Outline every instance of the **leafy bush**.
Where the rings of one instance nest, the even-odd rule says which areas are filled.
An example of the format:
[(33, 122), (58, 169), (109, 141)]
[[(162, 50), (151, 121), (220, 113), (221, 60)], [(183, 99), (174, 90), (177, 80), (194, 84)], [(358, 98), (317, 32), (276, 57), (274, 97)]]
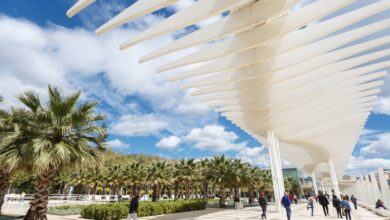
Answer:
[[(156, 203), (152, 202), (141, 202), (138, 211), (138, 216), (140, 217), (157, 215), (190, 211), (199, 210), (205, 210), (205, 203), (201, 200), (188, 200), (186, 201), (165, 201)], [(82, 208), (81, 213), (81, 217), (84, 218), (98, 220), (117, 220), (126, 218), (129, 210), (129, 203), (117, 203), (113, 204), (95, 204), (86, 206)]]
[(70, 215), (77, 215), (81, 213), (81, 209), (86, 206), (84, 205), (68, 205), (64, 206), (61, 206), (49, 207), (48, 212), (48, 214), (55, 215), (63, 216)]

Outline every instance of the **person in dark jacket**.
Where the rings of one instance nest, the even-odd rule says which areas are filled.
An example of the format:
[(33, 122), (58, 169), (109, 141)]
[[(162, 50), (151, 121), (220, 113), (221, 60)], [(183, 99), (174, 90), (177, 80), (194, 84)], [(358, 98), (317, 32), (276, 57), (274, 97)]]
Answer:
[(268, 206), (267, 199), (266, 200), (265, 195), (262, 191), (259, 196), (259, 204), (262, 210), (262, 213), (261, 218), (263, 219), (267, 219), (266, 213), (267, 211), (267, 204)]
[(351, 200), (354, 205), (355, 211), (357, 208), (357, 199), (353, 194), (351, 197)]
[(127, 219), (128, 220), (137, 220), (137, 216), (139, 203), (139, 199), (138, 195), (137, 195), (134, 193), (131, 194), (131, 199), (129, 209), (129, 213)]
[(329, 202), (326, 196), (321, 192), (320, 191), (320, 195), (318, 197), (319, 203), (323, 208), (323, 209), (325, 216), (329, 216), (329, 210), (328, 208)]
[(291, 204), (290, 199), (289, 200), (288, 194), (289, 193), (285, 192), (283, 197), (282, 198), (281, 203), (284, 208), (285, 208), (287, 216), (287, 220), (290, 220), (291, 218), (291, 206), (290, 208)]
[(336, 209), (337, 214), (337, 218), (343, 218), (341, 211), (341, 201), (335, 196), (337, 195), (333, 195), (332, 203), (334, 208)]

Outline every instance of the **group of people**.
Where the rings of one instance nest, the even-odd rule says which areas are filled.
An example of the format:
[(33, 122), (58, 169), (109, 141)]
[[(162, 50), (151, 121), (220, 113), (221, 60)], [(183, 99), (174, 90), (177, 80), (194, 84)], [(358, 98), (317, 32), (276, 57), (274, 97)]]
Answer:
[[(343, 214), (347, 220), (351, 220), (351, 207), (349, 201), (353, 203), (355, 209), (357, 209), (357, 198), (352, 195), (350, 199), (347, 195), (342, 196), (342, 201), (337, 196), (333, 194), (332, 199), (332, 205), (336, 210), (337, 214), (337, 218), (343, 218)], [(329, 203), (330, 205), (329, 199), (330, 199), (328, 194), (324, 194), (321, 192), (318, 196), (314, 194), (307, 197), (308, 202), (307, 209), (311, 209), (311, 216), (314, 216), (314, 205), (317, 201), (322, 207), (325, 216), (329, 216)], [(291, 219), (291, 205), (293, 202), (297, 203), (296, 196), (295, 198), (290, 195), (286, 192), (285, 193), (281, 200), (281, 203), (285, 210), (286, 210), (287, 218), (289, 220)], [(267, 219), (267, 207), (268, 203), (264, 193), (260, 193), (259, 198), (259, 204), (262, 210), (261, 219)], [(380, 200), (377, 202), (377, 206), (384, 207)]]

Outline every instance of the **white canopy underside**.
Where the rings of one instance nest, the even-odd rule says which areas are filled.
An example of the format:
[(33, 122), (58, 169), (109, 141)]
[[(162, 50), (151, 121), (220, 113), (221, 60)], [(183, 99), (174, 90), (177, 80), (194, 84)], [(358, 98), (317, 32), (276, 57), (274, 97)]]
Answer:
[[(280, 141), (280, 149), (282, 158), (310, 173), (315, 172), (318, 179), (323, 181), (329, 179), (329, 169), (326, 161), (332, 158), (339, 179), (344, 172), (351, 154), (383, 83), (382, 79), (387, 73), (383, 70), (390, 65), (390, 49), (386, 49), (390, 42), (389, 36), (353, 44), (350, 43), (390, 27), (390, 18), (378, 22), (340, 33), (341, 29), (390, 8), (390, 0), (382, 0), (352, 11), (324, 20), (322, 18), (354, 2), (353, 0), (320, 0), (296, 10), (290, 10), (301, 1), (294, 0), (199, 0), (119, 46), (122, 50), (139, 43), (183, 28), (224, 13), (220, 19), (140, 58), (141, 63), (167, 54), (205, 44), (208, 45), (193, 53), (158, 68), (157, 73), (189, 65), (204, 62), (195, 68), (183, 71), (171, 80), (187, 79), (182, 88), (192, 88), (201, 101), (214, 108), (236, 125), (258, 140), (267, 145), (266, 131), (273, 130)], [(178, 0), (139, 0), (99, 28), (95, 33), (102, 34), (125, 23), (175, 3)], [(92, 0), (80, 0), (67, 13), (70, 17), (93, 2)]]

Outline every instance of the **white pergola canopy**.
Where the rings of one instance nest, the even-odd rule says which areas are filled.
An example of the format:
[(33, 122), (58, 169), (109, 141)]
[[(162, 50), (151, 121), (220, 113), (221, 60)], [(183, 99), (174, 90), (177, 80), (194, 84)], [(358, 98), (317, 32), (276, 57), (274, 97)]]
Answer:
[[(279, 141), (281, 157), (305, 171), (315, 173), (319, 182), (329, 180), (329, 169), (327, 161), (332, 160), (337, 178), (341, 178), (346, 168), (351, 154), (383, 83), (382, 79), (387, 73), (383, 70), (390, 66), (390, 49), (379, 50), (390, 43), (390, 36), (353, 44), (350, 43), (390, 27), (390, 18), (340, 33), (343, 28), (390, 8), (390, 0), (382, 0), (325, 20), (321, 19), (355, 1), (351, 0), (320, 0), (298, 9), (292, 10), (300, 1), (295, 0), (199, 0), (119, 46), (122, 50), (139, 43), (186, 27), (223, 13), (220, 19), (142, 57), (139, 61), (144, 62), (167, 54), (204, 44), (208, 46), (158, 68), (156, 72), (162, 72), (197, 63), (203, 64), (174, 76), (172, 80), (186, 79), (187, 83), (183, 84), (183, 89), (194, 88), (193, 94), (258, 140), (269, 146), (268, 131), (272, 131)], [(95, 33), (102, 34), (132, 20), (173, 4), (177, 0), (139, 0), (99, 28)], [(80, 0), (67, 13), (70, 17), (94, 1), (93, 0)]]

